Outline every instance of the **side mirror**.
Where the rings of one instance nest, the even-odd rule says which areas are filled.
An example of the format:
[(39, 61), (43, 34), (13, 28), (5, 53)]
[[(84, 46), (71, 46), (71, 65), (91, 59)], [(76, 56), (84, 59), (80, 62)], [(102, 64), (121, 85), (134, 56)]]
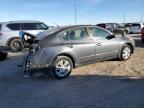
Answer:
[(110, 35), (105, 38), (109, 40), (115, 38), (115, 35)]

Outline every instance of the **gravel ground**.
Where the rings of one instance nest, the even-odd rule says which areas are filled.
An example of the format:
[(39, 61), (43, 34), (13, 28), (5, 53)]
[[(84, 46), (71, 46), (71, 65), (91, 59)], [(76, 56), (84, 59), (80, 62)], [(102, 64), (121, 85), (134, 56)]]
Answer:
[(23, 74), (21, 73), (21, 69), (16, 66), (19, 64), (21, 64), (23, 56), (26, 51), (15, 54), (16, 53), (9, 53), (9, 57), (6, 61), (0, 62), (0, 108), (144, 108), (144, 83), (143, 85), (144, 79), (144, 65), (143, 67), (144, 61), (144, 45), (142, 45), (139, 36), (136, 35), (132, 37), (136, 40), (136, 48), (135, 52), (128, 61), (124, 61), (112, 60), (108, 61), (100, 62), (86, 66), (81, 67), (73, 70), (72, 74), (69, 78), (62, 80), (55, 80), (48, 77), (30, 78), (23, 78)]

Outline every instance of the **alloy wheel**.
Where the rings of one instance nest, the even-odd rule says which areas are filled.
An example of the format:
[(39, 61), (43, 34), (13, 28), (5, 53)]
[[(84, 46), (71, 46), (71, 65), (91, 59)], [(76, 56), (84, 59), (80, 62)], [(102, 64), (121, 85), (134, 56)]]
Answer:
[(131, 49), (129, 47), (125, 47), (122, 52), (122, 57), (125, 61), (126, 60), (130, 57), (131, 53)]
[(63, 60), (59, 61), (56, 65), (56, 69), (55, 70), (57, 75), (61, 77), (65, 76), (70, 72), (71, 68), (70, 62), (66, 60)]

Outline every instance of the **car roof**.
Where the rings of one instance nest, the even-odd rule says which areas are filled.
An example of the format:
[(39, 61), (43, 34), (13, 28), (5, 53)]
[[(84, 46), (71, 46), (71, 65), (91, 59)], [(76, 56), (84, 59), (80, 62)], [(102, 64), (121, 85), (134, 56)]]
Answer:
[[(99, 26), (93, 25), (68, 25), (66, 26), (58, 26), (57, 28), (53, 28), (56, 29), (53, 31), (58, 32), (60, 32), (64, 30), (73, 28), (78, 27), (98, 27), (99, 29)], [(45, 32), (49, 32), (49, 30), (45, 30)]]
[[(47, 36), (45, 35), (51, 35), (59, 33), (67, 29), (69, 29), (79, 27), (95, 27), (103, 29), (103, 28), (100, 27), (95, 25), (70, 25), (66, 26), (61, 26), (54, 28), (46, 30), (38, 34), (37, 35), (37, 40), (41, 40)], [(106, 30), (105, 28), (104, 30)]]
[(79, 27), (99, 27), (95, 25), (68, 25), (66, 26), (60, 26), (56, 28), (60, 30), (59, 31), (72, 28)]
[(0, 22), (0, 24), (4, 24), (4, 23), (8, 24), (17, 23), (42, 23), (42, 22), (34, 20), (19, 20), (15, 21), (11, 21), (5, 22)]

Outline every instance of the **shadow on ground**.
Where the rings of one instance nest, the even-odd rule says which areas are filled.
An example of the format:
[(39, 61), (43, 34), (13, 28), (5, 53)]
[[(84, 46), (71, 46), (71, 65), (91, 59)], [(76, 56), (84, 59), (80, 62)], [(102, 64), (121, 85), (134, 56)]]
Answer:
[(0, 94), (0, 102), (1, 108), (26, 108), (30, 107), (33, 108), (143, 108), (144, 98), (143, 89), (144, 91), (144, 83), (143, 85), (144, 79), (142, 78), (138, 78), (115, 76), (109, 76), (87, 75), (75, 75), (63, 80), (55, 80), (48, 77), (38, 78), (29, 78), (27, 79), (19, 77), (4, 79), (0, 77), (0, 87), (1, 85)]

